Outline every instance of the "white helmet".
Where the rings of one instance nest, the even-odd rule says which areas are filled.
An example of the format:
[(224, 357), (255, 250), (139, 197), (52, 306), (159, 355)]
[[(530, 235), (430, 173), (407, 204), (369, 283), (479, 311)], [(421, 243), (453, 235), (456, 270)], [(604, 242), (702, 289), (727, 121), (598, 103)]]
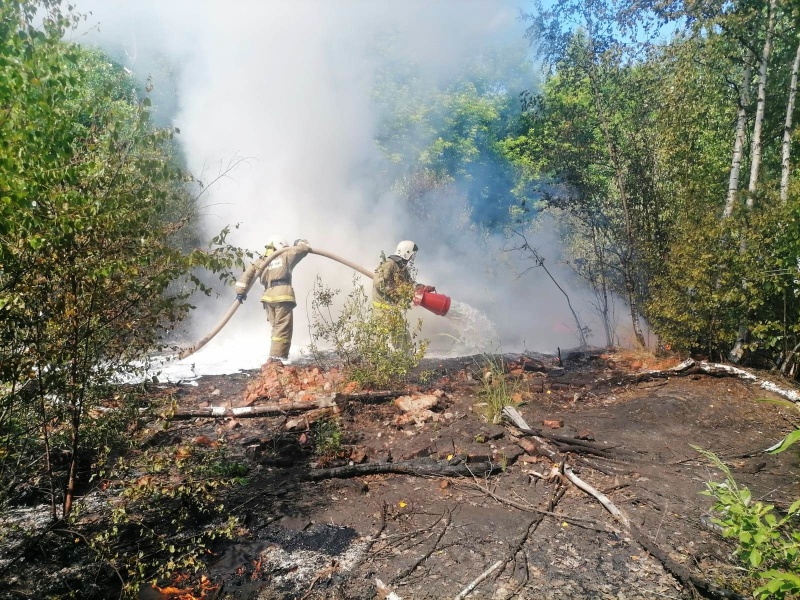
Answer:
[(417, 245), (412, 241), (405, 240), (400, 242), (397, 247), (395, 254), (404, 260), (409, 261), (413, 259), (418, 249)]
[(272, 246), (276, 250), (290, 246), (286, 238), (282, 236), (276, 234), (270, 236), (268, 240), (267, 246)]

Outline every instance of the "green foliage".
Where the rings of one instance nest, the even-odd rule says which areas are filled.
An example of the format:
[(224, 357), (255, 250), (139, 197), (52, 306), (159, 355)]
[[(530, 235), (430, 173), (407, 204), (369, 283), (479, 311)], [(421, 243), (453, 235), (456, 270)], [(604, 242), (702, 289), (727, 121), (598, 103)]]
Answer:
[(204, 560), (215, 540), (223, 538), (232, 539), (238, 524), (236, 518), (228, 515), (217, 498), (225, 488), (246, 483), (243, 477), (249, 471), (245, 464), (228, 459), (223, 439), (217, 447), (180, 446), (167, 449), (151, 449), (137, 455), (127, 454), (112, 467), (102, 473), (106, 493), (113, 494), (109, 527), (87, 535), (87, 542), (100, 558), (111, 566), (122, 580), (124, 597), (137, 598), (139, 587), (148, 582), (171, 581), (177, 573), (196, 572), (205, 566)]
[[(47, 466), (53, 505), (61, 501), (64, 516), (70, 512), (78, 475), (76, 466), (98, 452), (97, 440), (86, 431), (92, 427), (91, 409), (111, 394), (110, 385), (124, 375), (145, 369), (148, 354), (166, 345), (165, 335), (192, 309), (191, 298), (196, 291), (211, 293), (194, 272), (201, 267), (222, 273), (241, 260), (241, 252), (225, 244), (226, 230), (215, 240), (213, 250), (195, 249), (196, 197), (202, 192), (182, 164), (174, 142), (177, 129), (154, 127), (150, 122), (150, 97), (137, 95), (133, 79), (100, 52), (60, 41), (79, 17), (56, 1), (7, 1), (0, 6), (0, 406), (0, 437), (4, 451), (0, 457), (0, 501), (12, 496), (19, 479), (32, 476), (21, 465)], [(71, 458), (63, 476), (53, 471), (51, 456), (56, 451)], [(43, 460), (17, 460), (38, 455)]]
[(422, 219), (435, 208), (435, 192), (444, 190), (462, 195), (471, 209), (470, 222), (490, 227), (507, 222), (509, 207), (515, 203), (517, 190), (517, 167), (503, 156), (501, 141), (510, 131), (515, 131), (519, 121), (518, 94), (534, 84), (534, 77), (523, 40), (507, 47), (481, 48), (463, 58), (458, 75), (450, 78), (435, 78), (426, 73), (424, 66), (396, 56), (392, 40), (383, 39), (379, 45), (386, 56), (377, 74), (375, 98), (381, 113), (377, 142), (395, 167), (386, 175), (395, 182), (395, 188)]
[(321, 351), (321, 344), (329, 346), (342, 361), (347, 377), (363, 386), (383, 389), (402, 382), (411, 370), (418, 366), (426, 351), (428, 340), (418, 338), (423, 324), (420, 318), (414, 329), (410, 331), (406, 313), (410, 306), (411, 294), (406, 294), (408, 300), (403, 304), (376, 309), (368, 298), (363, 286), (354, 280), (352, 291), (347, 295), (337, 315), (335, 302), (339, 292), (323, 285), (321, 279), (317, 278), (313, 292), (311, 321), (312, 351), (318, 355)]
[[(776, 27), (769, 67), (760, 181), (753, 182), (755, 193), (748, 191), (751, 118), (747, 123), (734, 215), (723, 219), (731, 171), (737, 116), (747, 60), (763, 48), (769, 3), (679, 4), (667, 10), (653, 3), (588, 3), (571, 0), (534, 3), (528, 35), (549, 70), (541, 94), (525, 94), (522, 130), (501, 143), (505, 155), (521, 172), (520, 186), (539, 190), (537, 195), (524, 194), (515, 215), (521, 228), (531, 215), (543, 210), (554, 218), (565, 245), (564, 262), (591, 286), (596, 310), (604, 320), (608, 343), (611, 339), (611, 293), (629, 304), (634, 329), (640, 311), (665, 347), (726, 358), (743, 324), (747, 324), (746, 356), (752, 365), (776, 368), (795, 378), (800, 372), (800, 299), (796, 282), (799, 228), (795, 166), (800, 149), (796, 132), (790, 143), (793, 186), (785, 203), (777, 197), (791, 69), (798, 43), (797, 11), (777, 2)], [(759, 60), (751, 60), (752, 73), (746, 117), (754, 113)], [(657, 42), (652, 25), (669, 21), (677, 34)]]
[(311, 429), (311, 436), (314, 445), (315, 453), (322, 458), (334, 458), (342, 451), (343, 436), (339, 419), (335, 418), (325, 418), (314, 422)]
[[(800, 440), (800, 428), (789, 433), (781, 440), (764, 451), (772, 454), (778, 454), (787, 450)], [(762, 398), (761, 401), (785, 407), (796, 411), (800, 411), (800, 405), (794, 402), (782, 399)]]
[(503, 409), (507, 406), (517, 407), (522, 403), (522, 388), (521, 381), (508, 378), (505, 373), (504, 365), (502, 356), (495, 358), (487, 356), (482, 369), (481, 386), (479, 397), (484, 410), (485, 417), (489, 423), (501, 423)]
[(712, 452), (692, 446), (698, 452), (724, 474), (725, 482), (706, 482), (707, 489), (702, 493), (715, 499), (713, 508), (720, 516), (712, 521), (721, 527), (723, 536), (734, 539), (737, 546), (736, 553), (750, 574), (766, 581), (752, 592), (758, 599), (781, 598), (800, 593), (800, 579), (796, 575), (800, 570), (800, 533), (796, 526), (800, 513), (800, 499), (794, 502), (783, 517), (777, 514), (773, 505), (764, 504), (759, 501), (753, 501), (749, 489), (739, 486), (733, 478), (729, 468)]
[(790, 224), (795, 200), (788, 204), (767, 208), (756, 214), (736, 213), (721, 223), (716, 214), (695, 215), (676, 236), (665, 272), (654, 281), (652, 295), (646, 307), (651, 322), (664, 340), (676, 350), (702, 353), (715, 358), (725, 358), (742, 318), (751, 323), (748, 347), (753, 360), (763, 360), (770, 367), (775, 356), (787, 356), (800, 339), (800, 299), (795, 281), (797, 277), (796, 249), (800, 232)]

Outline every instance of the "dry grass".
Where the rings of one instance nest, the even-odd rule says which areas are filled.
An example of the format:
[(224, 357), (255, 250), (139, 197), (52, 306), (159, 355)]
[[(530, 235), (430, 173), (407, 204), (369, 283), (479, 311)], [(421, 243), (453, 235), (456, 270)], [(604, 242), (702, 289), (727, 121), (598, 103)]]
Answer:
[(629, 371), (658, 370), (664, 370), (675, 366), (683, 360), (676, 355), (671, 354), (658, 356), (647, 350), (641, 349), (635, 349), (619, 348), (600, 356), (617, 368)]

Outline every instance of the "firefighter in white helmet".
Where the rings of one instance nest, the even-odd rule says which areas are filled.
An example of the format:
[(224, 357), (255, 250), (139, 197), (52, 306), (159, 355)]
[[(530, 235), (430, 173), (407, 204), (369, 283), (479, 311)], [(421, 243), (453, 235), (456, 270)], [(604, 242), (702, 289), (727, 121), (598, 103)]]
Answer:
[(405, 240), (399, 243), (395, 252), (382, 261), (376, 270), (373, 280), (373, 289), (372, 298), (374, 307), (380, 309), (401, 305), (410, 306), (415, 288), (421, 287), (427, 292), (435, 291), (434, 287), (415, 283), (410, 270), (418, 249), (417, 245), (412, 241)]
[[(395, 314), (399, 319), (407, 308), (411, 307), (415, 290), (420, 288), (426, 292), (435, 292), (435, 287), (414, 282), (411, 270), (418, 248), (413, 241), (404, 240), (398, 244), (395, 253), (384, 259), (376, 270), (373, 279), (372, 300), (374, 316), (379, 317)], [(410, 338), (406, 330), (405, 340), (395, 340), (395, 344), (409, 344)]]
[(293, 310), (297, 304), (292, 282), (292, 273), (295, 266), (311, 251), (307, 240), (297, 239), (290, 248), (288, 242), (283, 236), (274, 235), (269, 238), (264, 257), (253, 263), (241, 280), (237, 282), (237, 300), (242, 302), (247, 298), (243, 291), (247, 290), (253, 278), (270, 255), (282, 249), (287, 248), (281, 255), (271, 260), (262, 273), (260, 279), (265, 289), (261, 299), (271, 330), (270, 360), (283, 362), (288, 359), (293, 332)]

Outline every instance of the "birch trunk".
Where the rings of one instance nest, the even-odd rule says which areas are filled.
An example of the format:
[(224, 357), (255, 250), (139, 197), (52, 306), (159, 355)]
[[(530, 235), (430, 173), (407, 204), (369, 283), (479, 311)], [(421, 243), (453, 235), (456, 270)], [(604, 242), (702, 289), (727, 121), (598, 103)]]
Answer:
[(745, 132), (747, 117), (747, 109), (750, 103), (750, 87), (752, 79), (752, 69), (753, 55), (752, 50), (748, 49), (746, 57), (739, 103), (734, 148), (727, 197), (723, 214), (723, 218), (730, 217), (734, 208), (739, 187), (739, 181), (745, 136)]
[(798, 72), (800, 69), (800, 43), (798, 43), (795, 59), (792, 68), (789, 93), (782, 146), (780, 197), (782, 203), (786, 202), (788, 197), (790, 166), (790, 155), (792, 128), (792, 120), (794, 109), (797, 90), (798, 76)]
[(762, 131), (765, 111), (768, 64), (771, 51), (777, 0), (770, 0), (767, 30), (760, 65), (757, 104), (751, 149), (751, 160), (750, 179), (748, 187), (748, 195), (746, 203), (748, 209), (752, 209), (757, 185), (762, 154)]

